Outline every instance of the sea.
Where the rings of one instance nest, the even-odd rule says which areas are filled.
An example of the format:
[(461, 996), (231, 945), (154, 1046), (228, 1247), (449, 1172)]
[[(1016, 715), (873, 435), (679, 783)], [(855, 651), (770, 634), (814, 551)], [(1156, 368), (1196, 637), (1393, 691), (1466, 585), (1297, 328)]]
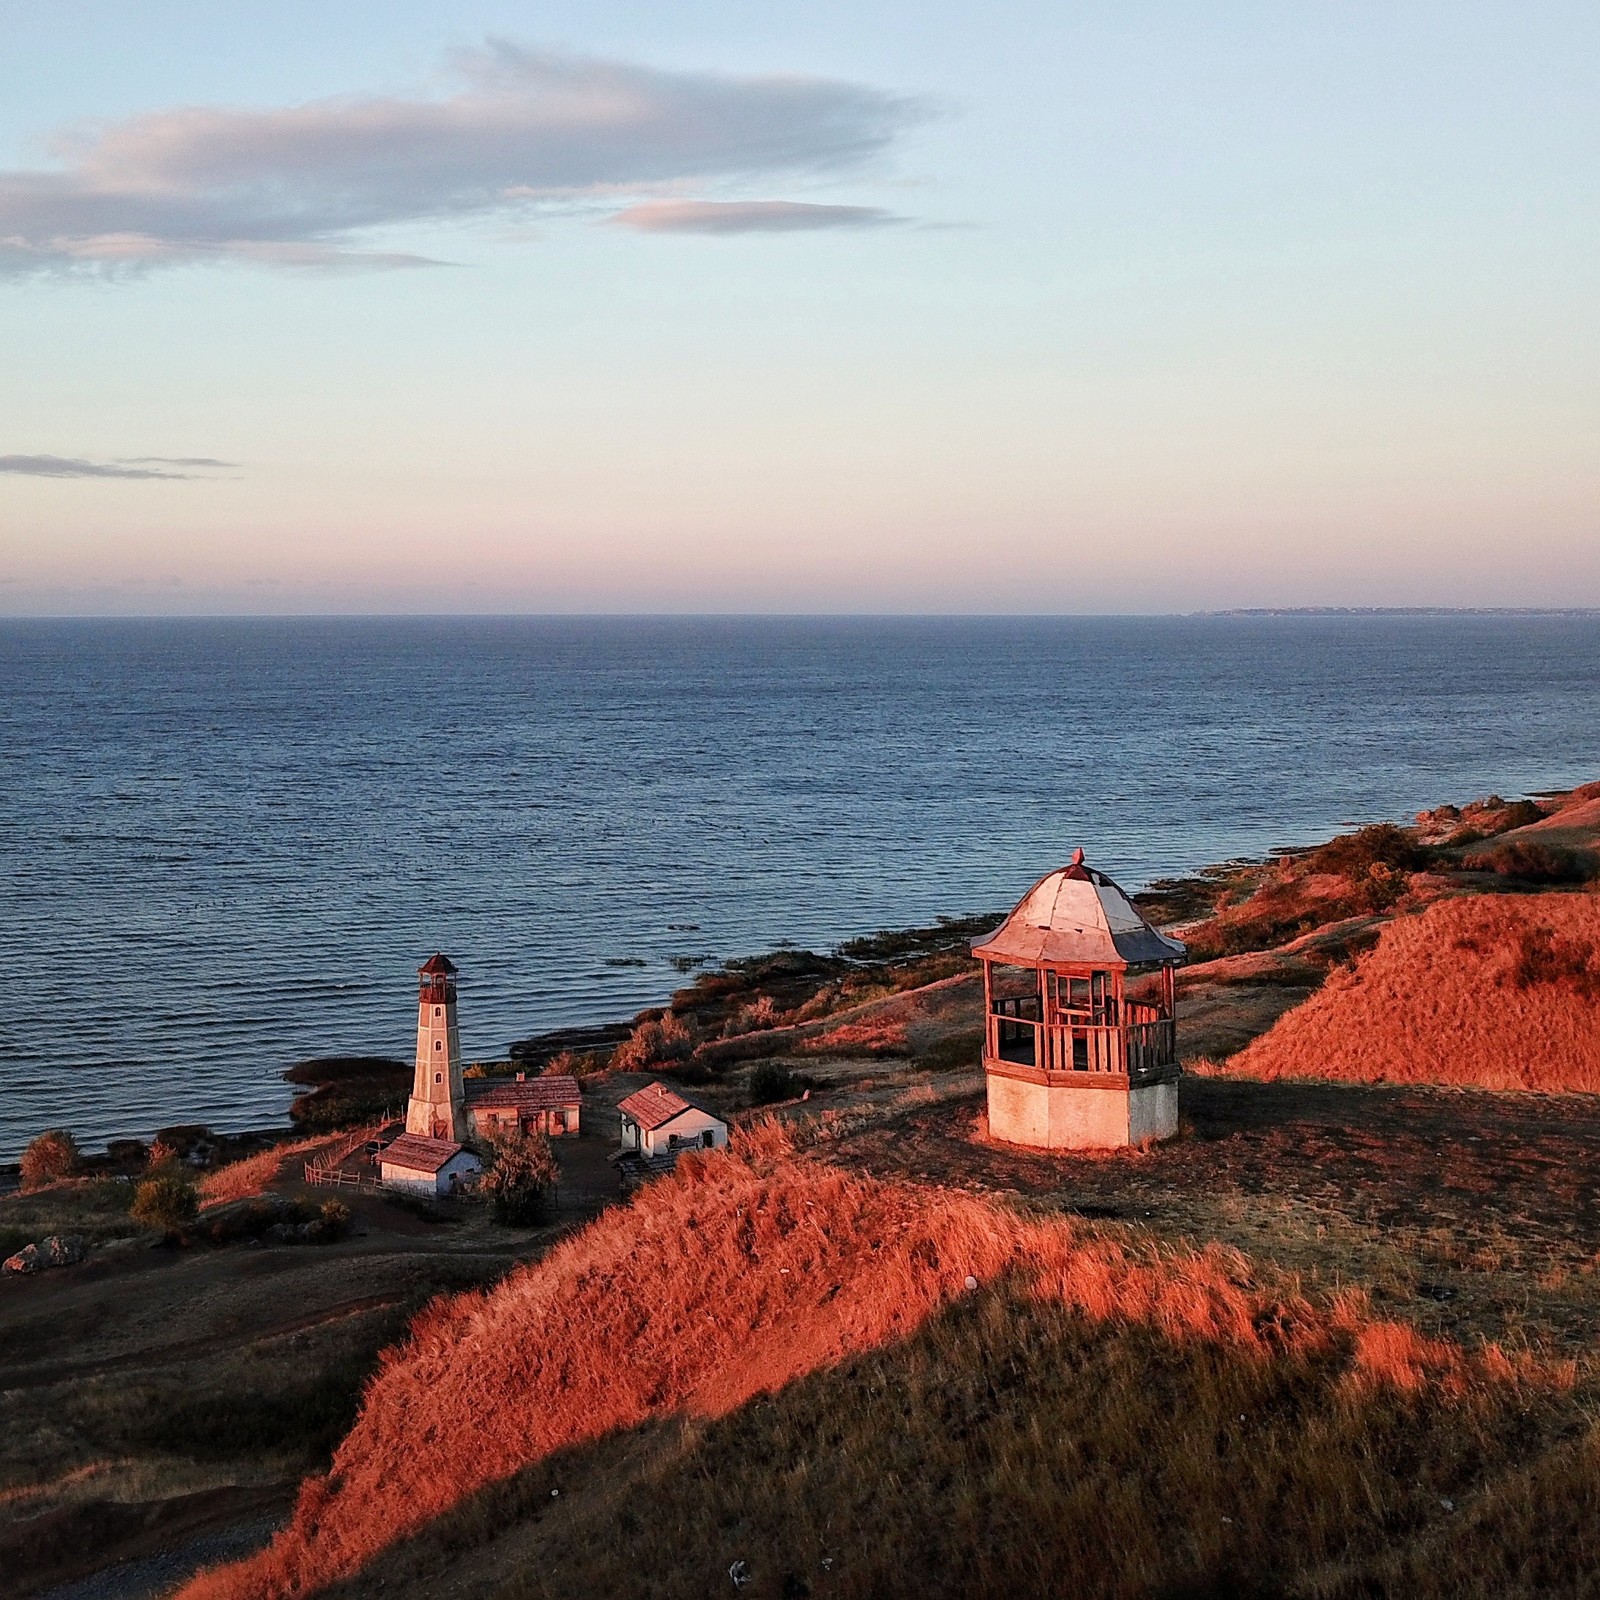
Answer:
[(1459, 615), (1074, 618), (527, 618), (0, 621), (0, 956), (5, 961), (0, 1160), (47, 1126), (68, 1126), (86, 1147), (185, 1121), (229, 1130), (280, 1123), (292, 1094), (280, 1075), (293, 1062), (328, 1054), (411, 1054), (416, 965), (437, 949), (460, 964), (462, 1048), (468, 1061), (503, 1059), (512, 1040), (560, 1026), (614, 1020), (666, 999), (697, 968), (784, 946), (826, 949), (862, 933), (1005, 909), (1077, 846), (1127, 888), (1495, 790), (1508, 798), (1600, 778), (1600, 617)]

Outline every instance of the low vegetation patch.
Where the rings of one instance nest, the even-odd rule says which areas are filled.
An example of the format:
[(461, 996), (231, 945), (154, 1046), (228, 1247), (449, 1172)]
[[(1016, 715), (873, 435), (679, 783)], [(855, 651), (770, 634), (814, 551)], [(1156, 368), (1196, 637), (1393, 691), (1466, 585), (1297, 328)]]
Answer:
[(147, 1226), (171, 1233), (178, 1233), (197, 1216), (200, 1202), (194, 1186), (183, 1178), (172, 1175), (161, 1175), (150, 1178), (139, 1184), (135, 1190), (130, 1212), (133, 1219)]
[(306, 1132), (340, 1130), (374, 1120), (404, 1103), (411, 1086), (413, 1067), (402, 1061), (376, 1057), (326, 1057), (299, 1063), (283, 1073), (284, 1081), (310, 1089), (292, 1102), (289, 1113), (291, 1121)]
[(752, 1106), (766, 1106), (797, 1098), (809, 1085), (808, 1081), (780, 1062), (766, 1061), (760, 1063), (753, 1069), (749, 1084), (749, 1101)]
[(506, 1225), (529, 1226), (548, 1220), (552, 1214), (559, 1170), (548, 1138), (543, 1134), (508, 1130), (497, 1135), (490, 1144), (490, 1163), (482, 1178), (481, 1191), (491, 1199), (496, 1220)]
[(206, 1172), (197, 1179), (196, 1188), (202, 1205), (225, 1204), (262, 1194), (280, 1177), (291, 1162), (302, 1162), (312, 1152), (328, 1142), (320, 1137), (312, 1137), (277, 1145)]
[(1600, 863), (1591, 852), (1527, 839), (1503, 842), (1489, 850), (1470, 853), (1463, 858), (1462, 865), (1469, 870), (1493, 872), (1499, 876), (1531, 884), (1574, 885), (1588, 883), (1600, 874)]
[(41, 1188), (76, 1174), (80, 1164), (80, 1155), (74, 1136), (66, 1129), (52, 1129), (41, 1134), (31, 1141), (24, 1151), (19, 1164), (21, 1186), (25, 1192)]
[(627, 1040), (618, 1045), (611, 1058), (611, 1066), (617, 1070), (638, 1072), (685, 1062), (694, 1052), (694, 1036), (680, 1017), (670, 1011), (641, 1021)]

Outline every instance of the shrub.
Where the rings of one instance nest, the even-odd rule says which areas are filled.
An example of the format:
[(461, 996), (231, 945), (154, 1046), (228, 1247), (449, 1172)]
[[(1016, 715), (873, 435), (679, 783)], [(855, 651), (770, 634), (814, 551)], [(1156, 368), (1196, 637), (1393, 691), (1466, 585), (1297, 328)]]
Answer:
[(158, 1130), (155, 1137), (156, 1145), (170, 1150), (178, 1158), (187, 1159), (199, 1145), (211, 1146), (215, 1141), (213, 1134), (206, 1125), (175, 1125)]
[(757, 1001), (740, 1007), (725, 1024), (724, 1033), (729, 1037), (771, 1029), (777, 1025), (778, 1011), (773, 996), (763, 995)]
[(629, 1038), (618, 1045), (612, 1057), (611, 1066), (626, 1071), (641, 1071), (658, 1064), (685, 1060), (693, 1053), (693, 1038), (686, 1024), (673, 1013), (667, 1012), (657, 1019), (650, 1019), (640, 1023)]
[(1533, 841), (1517, 840), (1466, 857), (1462, 863), (1470, 870), (1486, 871), (1525, 882), (1555, 884), (1580, 884), (1592, 880), (1597, 874), (1597, 861), (1589, 852)]
[(21, 1183), (24, 1190), (36, 1189), (70, 1176), (76, 1172), (80, 1159), (77, 1145), (71, 1133), (64, 1129), (52, 1129), (40, 1134), (26, 1148), (20, 1160)]
[(509, 1225), (526, 1226), (544, 1220), (556, 1187), (559, 1171), (548, 1139), (541, 1133), (526, 1134), (518, 1130), (500, 1134), (491, 1141), (492, 1162), (482, 1182), (482, 1190), (492, 1198), (495, 1220)]
[(153, 1172), (172, 1167), (179, 1163), (181, 1158), (180, 1149), (158, 1136), (149, 1147), (147, 1162), (148, 1168)]
[(1528, 800), (1519, 800), (1508, 805), (1496, 820), (1497, 830), (1502, 832), (1524, 827), (1543, 820), (1544, 812), (1536, 803)]
[(136, 1139), (119, 1139), (109, 1141), (107, 1148), (108, 1159), (115, 1168), (134, 1169), (143, 1167), (147, 1162), (149, 1151), (143, 1141)]
[(151, 1227), (161, 1228), (170, 1233), (178, 1231), (197, 1216), (198, 1198), (193, 1185), (176, 1176), (157, 1176), (138, 1184), (130, 1212), (135, 1220)]
[(1582, 998), (1592, 1000), (1600, 997), (1600, 950), (1591, 943), (1577, 938), (1559, 937), (1549, 928), (1534, 927), (1521, 930), (1512, 976), (1515, 987), (1525, 990), (1541, 984), (1566, 985)]
[(1384, 823), (1362, 828), (1351, 834), (1339, 836), (1309, 853), (1305, 858), (1306, 865), (1312, 872), (1344, 875), (1356, 883), (1367, 880), (1375, 867), (1380, 865), (1400, 873), (1422, 869), (1429, 861), (1429, 853), (1408, 832), (1392, 824)]
[(300, 1063), (283, 1073), (285, 1081), (308, 1088), (291, 1103), (289, 1119), (305, 1132), (328, 1131), (353, 1127), (384, 1114), (398, 1102), (403, 1102), (411, 1083), (412, 1067), (403, 1062), (381, 1057), (327, 1057)]
[(761, 1106), (795, 1098), (801, 1092), (802, 1084), (793, 1071), (776, 1061), (763, 1061), (756, 1066), (750, 1078), (749, 1093), (751, 1106)]
[(317, 1224), (319, 1238), (330, 1242), (344, 1237), (349, 1229), (351, 1218), (349, 1207), (337, 1199), (330, 1199), (321, 1204)]

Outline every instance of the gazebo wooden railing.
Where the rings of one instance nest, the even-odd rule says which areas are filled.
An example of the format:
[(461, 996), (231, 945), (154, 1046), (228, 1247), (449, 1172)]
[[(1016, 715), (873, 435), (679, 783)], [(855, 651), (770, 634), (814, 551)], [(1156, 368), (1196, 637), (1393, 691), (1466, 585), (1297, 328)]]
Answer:
[(1134, 1075), (1177, 1062), (1174, 1019), (1162, 1016), (1159, 1008), (1136, 1002), (1123, 1002), (1125, 1021), (1119, 1024), (1097, 1023), (1069, 1013), (1047, 1023), (1039, 1017), (1040, 1003), (1038, 995), (996, 998), (986, 1021), (985, 1058), (1038, 1067), (1050, 1072), (1090, 1072)]

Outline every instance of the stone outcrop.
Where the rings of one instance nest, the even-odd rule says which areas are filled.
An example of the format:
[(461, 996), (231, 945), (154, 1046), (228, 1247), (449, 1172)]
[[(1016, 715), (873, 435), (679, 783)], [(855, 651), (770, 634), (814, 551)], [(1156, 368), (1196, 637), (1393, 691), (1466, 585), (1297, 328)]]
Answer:
[(0, 1264), (0, 1270), (8, 1274), (30, 1274), (44, 1269), (74, 1265), (84, 1260), (87, 1252), (82, 1235), (52, 1235), (35, 1244), (29, 1244)]

